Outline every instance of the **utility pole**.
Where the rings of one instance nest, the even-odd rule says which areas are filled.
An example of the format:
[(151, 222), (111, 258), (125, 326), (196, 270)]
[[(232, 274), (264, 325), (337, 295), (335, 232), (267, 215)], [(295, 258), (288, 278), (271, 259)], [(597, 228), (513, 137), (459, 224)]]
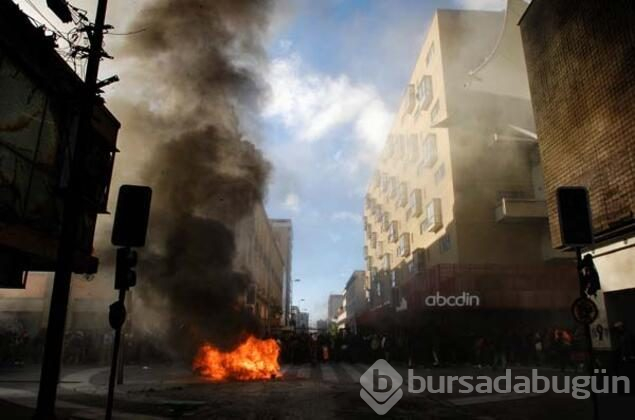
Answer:
[(58, 246), (57, 264), (54, 279), (44, 353), (35, 418), (40, 419), (48, 419), (55, 418), (55, 404), (58, 384), (69, 295), (78, 231), (78, 223), (85, 207), (81, 194), (81, 180), (79, 175), (81, 171), (87, 145), (91, 140), (91, 120), (97, 97), (97, 81), (100, 62), (103, 55), (102, 46), (107, 4), (107, 0), (98, 0), (94, 27), (88, 33), (90, 46), (84, 83), (84, 89), (81, 95), (81, 107), (79, 115), (79, 125), (72, 157), (70, 174), (64, 198), (64, 210), (61, 233)]

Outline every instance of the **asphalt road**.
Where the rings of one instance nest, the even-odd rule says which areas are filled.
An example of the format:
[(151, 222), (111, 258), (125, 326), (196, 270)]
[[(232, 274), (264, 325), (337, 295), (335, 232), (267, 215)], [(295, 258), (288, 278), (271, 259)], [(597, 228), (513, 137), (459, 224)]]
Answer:
[[(126, 368), (124, 385), (118, 387), (115, 399), (115, 418), (126, 419), (180, 418), (195, 419), (363, 419), (378, 417), (360, 397), (359, 377), (369, 365), (343, 363), (324, 365), (284, 365), (282, 378), (264, 381), (212, 383), (192, 375), (185, 366), (131, 366)], [(436, 419), (525, 420), (538, 418), (548, 420), (575, 418), (579, 420), (593, 419), (591, 400), (577, 400), (567, 394), (500, 394), (486, 395), (450, 393), (440, 394), (409, 394), (404, 380), (402, 399), (382, 418), (406, 419), (415, 418)], [(64, 369), (58, 397), (59, 418), (102, 419), (105, 402), (107, 371), (104, 367), (81, 366)], [(39, 376), (38, 366), (0, 369), (0, 409), (4, 418), (29, 418), (30, 409), (34, 406)], [(623, 407), (633, 407), (633, 400), (622, 395), (600, 400), (604, 415), (600, 419), (631, 419)], [(467, 367), (451, 369), (415, 369), (415, 375), (436, 377), (443, 375), (495, 376), (501, 373)], [(556, 370), (540, 370), (541, 375), (563, 375)], [(396, 366), (396, 370), (406, 379), (407, 368)], [(530, 373), (529, 369), (514, 369), (514, 375)]]

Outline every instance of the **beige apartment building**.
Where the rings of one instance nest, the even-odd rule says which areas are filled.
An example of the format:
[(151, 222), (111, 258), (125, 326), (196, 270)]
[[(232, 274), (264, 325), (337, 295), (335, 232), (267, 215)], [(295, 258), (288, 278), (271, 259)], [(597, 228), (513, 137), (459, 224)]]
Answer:
[(283, 278), (282, 311), (283, 309), (282, 322), (284, 326), (288, 326), (290, 315), (290, 309), (292, 298), (292, 250), (293, 234), (292, 221), (289, 219), (270, 219), (274, 235), (283, 259), (284, 265)]
[(235, 229), (236, 254), (234, 262), (234, 268), (249, 275), (252, 283), (247, 293), (246, 302), (261, 321), (266, 331), (282, 326), (283, 318), (283, 282), (285, 278), (285, 256), (281, 251), (272, 224), (268, 218), (262, 203), (258, 202), (254, 207), (253, 213), (239, 221)]
[[(240, 221), (235, 228), (235, 240), (236, 252), (234, 260), (234, 270), (249, 274), (252, 284), (245, 302), (258, 317), (266, 330), (281, 325), (285, 263), (270, 222), (262, 204), (258, 203), (251, 214)], [(111, 332), (108, 322), (108, 307), (116, 299), (113, 268), (105, 264), (96, 276), (88, 276), (75, 275), (72, 282), (67, 319), (67, 330), (87, 330), (99, 332)], [(0, 327), (14, 325), (17, 321), (32, 337), (42, 328), (46, 327), (53, 279), (53, 273), (30, 273), (24, 289), (0, 289)], [(128, 307), (130, 313), (135, 311), (131, 303)], [(128, 296), (137, 294), (133, 287)], [(143, 276), (139, 282), (147, 281)]]
[[(508, 17), (505, 13), (472, 11), (438, 10), (434, 16), (368, 189), (364, 208), (366, 269), (371, 308), (403, 316), (412, 315), (423, 309), (424, 296), (436, 293), (449, 294), (471, 293), (480, 297), (482, 311), (534, 311), (542, 311), (546, 320), (554, 313), (566, 314), (577, 290), (575, 267), (569, 259), (551, 249), (539, 154), (536, 145), (533, 117), (526, 79), (524, 62), (512, 63), (523, 58), (520, 36), (507, 28)], [(471, 82), (479, 81), (477, 73), (485, 66), (497, 73), (500, 82), (494, 89)], [(524, 77), (526, 85), (513, 92), (501, 92), (499, 88), (517, 85), (514, 81)], [(503, 40), (507, 61), (491, 60)]]

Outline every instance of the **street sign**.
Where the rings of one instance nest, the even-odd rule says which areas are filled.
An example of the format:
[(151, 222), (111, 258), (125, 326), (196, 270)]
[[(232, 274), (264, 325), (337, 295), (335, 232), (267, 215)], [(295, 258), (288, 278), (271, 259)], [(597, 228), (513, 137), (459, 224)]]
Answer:
[(591, 299), (584, 297), (580, 297), (574, 301), (571, 309), (573, 314), (574, 319), (579, 323), (586, 325), (593, 323), (597, 318), (599, 314), (599, 311), (596, 305)]
[(113, 245), (127, 247), (141, 247), (145, 245), (150, 209), (152, 194), (152, 189), (146, 186), (128, 185), (123, 185), (120, 187), (111, 241)]
[(556, 190), (561, 238), (562, 243), (567, 246), (574, 247), (581, 247), (589, 245), (593, 243), (592, 219), (588, 192), (585, 187), (561, 187)]

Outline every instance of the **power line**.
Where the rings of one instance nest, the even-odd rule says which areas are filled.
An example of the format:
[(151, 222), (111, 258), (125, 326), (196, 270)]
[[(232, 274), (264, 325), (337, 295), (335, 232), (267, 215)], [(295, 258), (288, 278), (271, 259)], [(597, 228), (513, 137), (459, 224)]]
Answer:
[(62, 32), (44, 15), (35, 5), (31, 0), (26, 0), (27, 3), (45, 20), (52, 28), (51, 30), (59, 35), (63, 37)]

